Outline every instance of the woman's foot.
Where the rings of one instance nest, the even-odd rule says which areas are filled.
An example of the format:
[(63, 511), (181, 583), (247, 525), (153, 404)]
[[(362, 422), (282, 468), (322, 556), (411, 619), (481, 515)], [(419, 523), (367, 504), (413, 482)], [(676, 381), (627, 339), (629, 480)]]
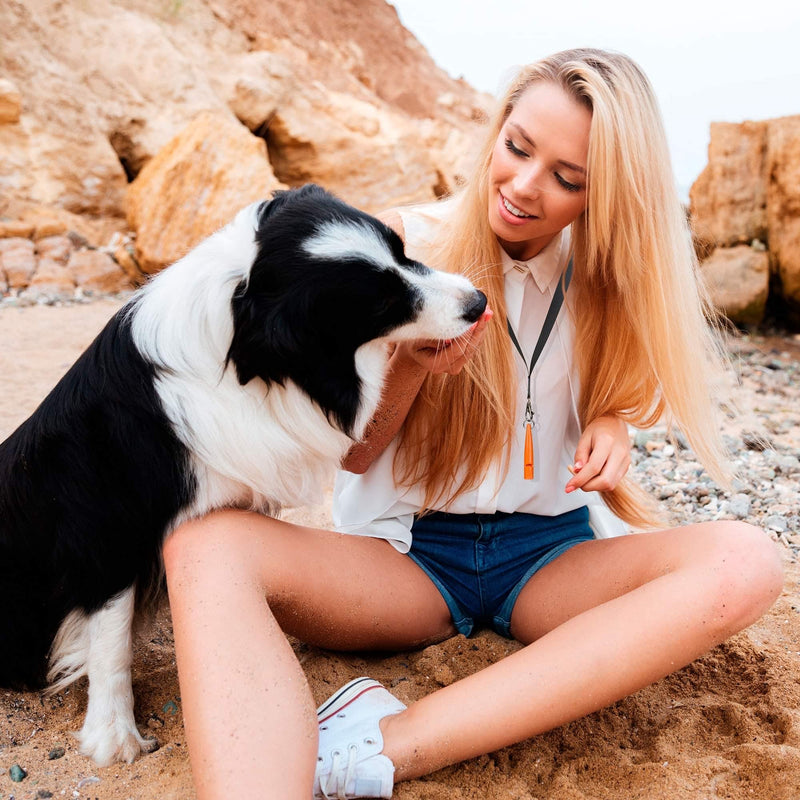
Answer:
[(335, 798), (342, 800), (353, 798), (391, 798), (394, 779), (394, 765), (383, 753), (383, 738), (379, 723), (384, 717), (402, 712), (407, 708), (378, 682), (362, 676), (343, 687), (318, 708), (317, 714), (319, 723), (319, 747), (314, 786), (314, 799)]

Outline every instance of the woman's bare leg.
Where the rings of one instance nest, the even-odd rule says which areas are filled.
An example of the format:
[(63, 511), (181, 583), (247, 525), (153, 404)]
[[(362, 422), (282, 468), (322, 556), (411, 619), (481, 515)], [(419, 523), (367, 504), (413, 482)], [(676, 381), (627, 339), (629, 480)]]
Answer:
[(396, 766), (396, 779), (408, 779), (531, 737), (606, 706), (686, 665), (764, 614), (781, 590), (783, 575), (775, 546), (763, 532), (741, 523), (708, 523), (670, 531), (589, 542), (577, 546), (544, 568), (522, 590), (512, 616), (512, 631), (518, 639), (532, 643), (502, 661), (426, 697), (401, 714), (383, 719), (384, 752)]
[(384, 541), (301, 528), (253, 514), (229, 511), (183, 525), (167, 540), (164, 550), (185, 724), (198, 800), (238, 797), (289, 800), (310, 798), (317, 751), (317, 724), (314, 704), (303, 673), (281, 628), (316, 645), (345, 649), (372, 647), (399, 649), (447, 637), (453, 631), (447, 608), (425, 573)]

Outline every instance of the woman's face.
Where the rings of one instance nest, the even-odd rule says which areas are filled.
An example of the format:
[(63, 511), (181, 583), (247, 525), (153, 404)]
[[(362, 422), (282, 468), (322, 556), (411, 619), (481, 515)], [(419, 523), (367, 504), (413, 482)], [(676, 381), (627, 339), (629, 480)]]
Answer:
[(592, 112), (577, 102), (560, 87), (550, 82), (538, 82), (525, 91), (504, 123), (493, 150), (489, 174), (489, 223), (504, 249), (515, 259), (526, 260), (538, 254), (558, 232), (575, 220), (585, 208), (588, 148)]

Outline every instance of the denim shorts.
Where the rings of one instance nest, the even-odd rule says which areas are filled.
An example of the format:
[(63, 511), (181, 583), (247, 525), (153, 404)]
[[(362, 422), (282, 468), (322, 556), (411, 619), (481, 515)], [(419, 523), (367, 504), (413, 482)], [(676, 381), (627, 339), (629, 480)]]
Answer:
[(510, 623), (513, 607), (522, 588), (535, 573), (576, 544), (594, 539), (588, 520), (588, 508), (581, 508), (556, 516), (542, 516), (522, 513), (458, 514), (435, 512), (416, 519), (412, 527), (412, 544), (409, 555), (425, 572), (437, 587), (450, 610), (454, 624), (459, 633), (469, 635), (476, 625), (488, 626), (507, 638), (511, 638)]

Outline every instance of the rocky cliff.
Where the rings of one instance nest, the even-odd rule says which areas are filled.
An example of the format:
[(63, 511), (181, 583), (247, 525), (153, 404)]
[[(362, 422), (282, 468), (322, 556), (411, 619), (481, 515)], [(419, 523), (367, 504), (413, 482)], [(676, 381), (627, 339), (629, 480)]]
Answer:
[[(5, 0), (0, 7), (0, 208), (6, 237), (30, 239), (34, 250), (17, 242), (10, 249), (36, 273), (41, 239), (72, 231), (92, 245), (102, 245), (129, 274), (158, 270), (228, 219), (237, 208), (280, 187), (315, 180), (369, 212), (407, 201), (431, 199), (453, 187), (467, 166), (490, 99), (444, 73), (399, 21), (394, 7), (381, 0), (335, 0), (314, 4), (285, 0), (94, 0)], [(24, 288), (19, 269), (9, 276), (0, 263), (0, 279), (13, 289)], [(49, 276), (64, 285), (77, 280), (70, 269)]]
[(795, 328), (800, 327), (800, 115), (758, 122), (715, 123), (711, 126), (708, 164), (693, 186), (690, 193), (692, 223), (703, 255), (702, 273), (706, 278), (716, 304), (731, 318), (743, 324), (759, 324), (766, 314)]
[[(393, 6), (383, 0), (269, 0), (2, 0), (0, 16), (0, 293), (21, 293), (22, 300), (74, 292), (115, 291), (168, 264), (232, 216), (235, 209), (280, 187), (316, 181), (369, 212), (400, 203), (432, 199), (455, 187), (467, 169), (492, 100), (444, 73), (400, 22)], [(691, 217), (703, 263), (702, 272), (716, 304), (738, 324), (759, 324), (766, 316), (800, 326), (800, 116), (768, 121), (712, 125), (709, 163), (691, 190)]]

